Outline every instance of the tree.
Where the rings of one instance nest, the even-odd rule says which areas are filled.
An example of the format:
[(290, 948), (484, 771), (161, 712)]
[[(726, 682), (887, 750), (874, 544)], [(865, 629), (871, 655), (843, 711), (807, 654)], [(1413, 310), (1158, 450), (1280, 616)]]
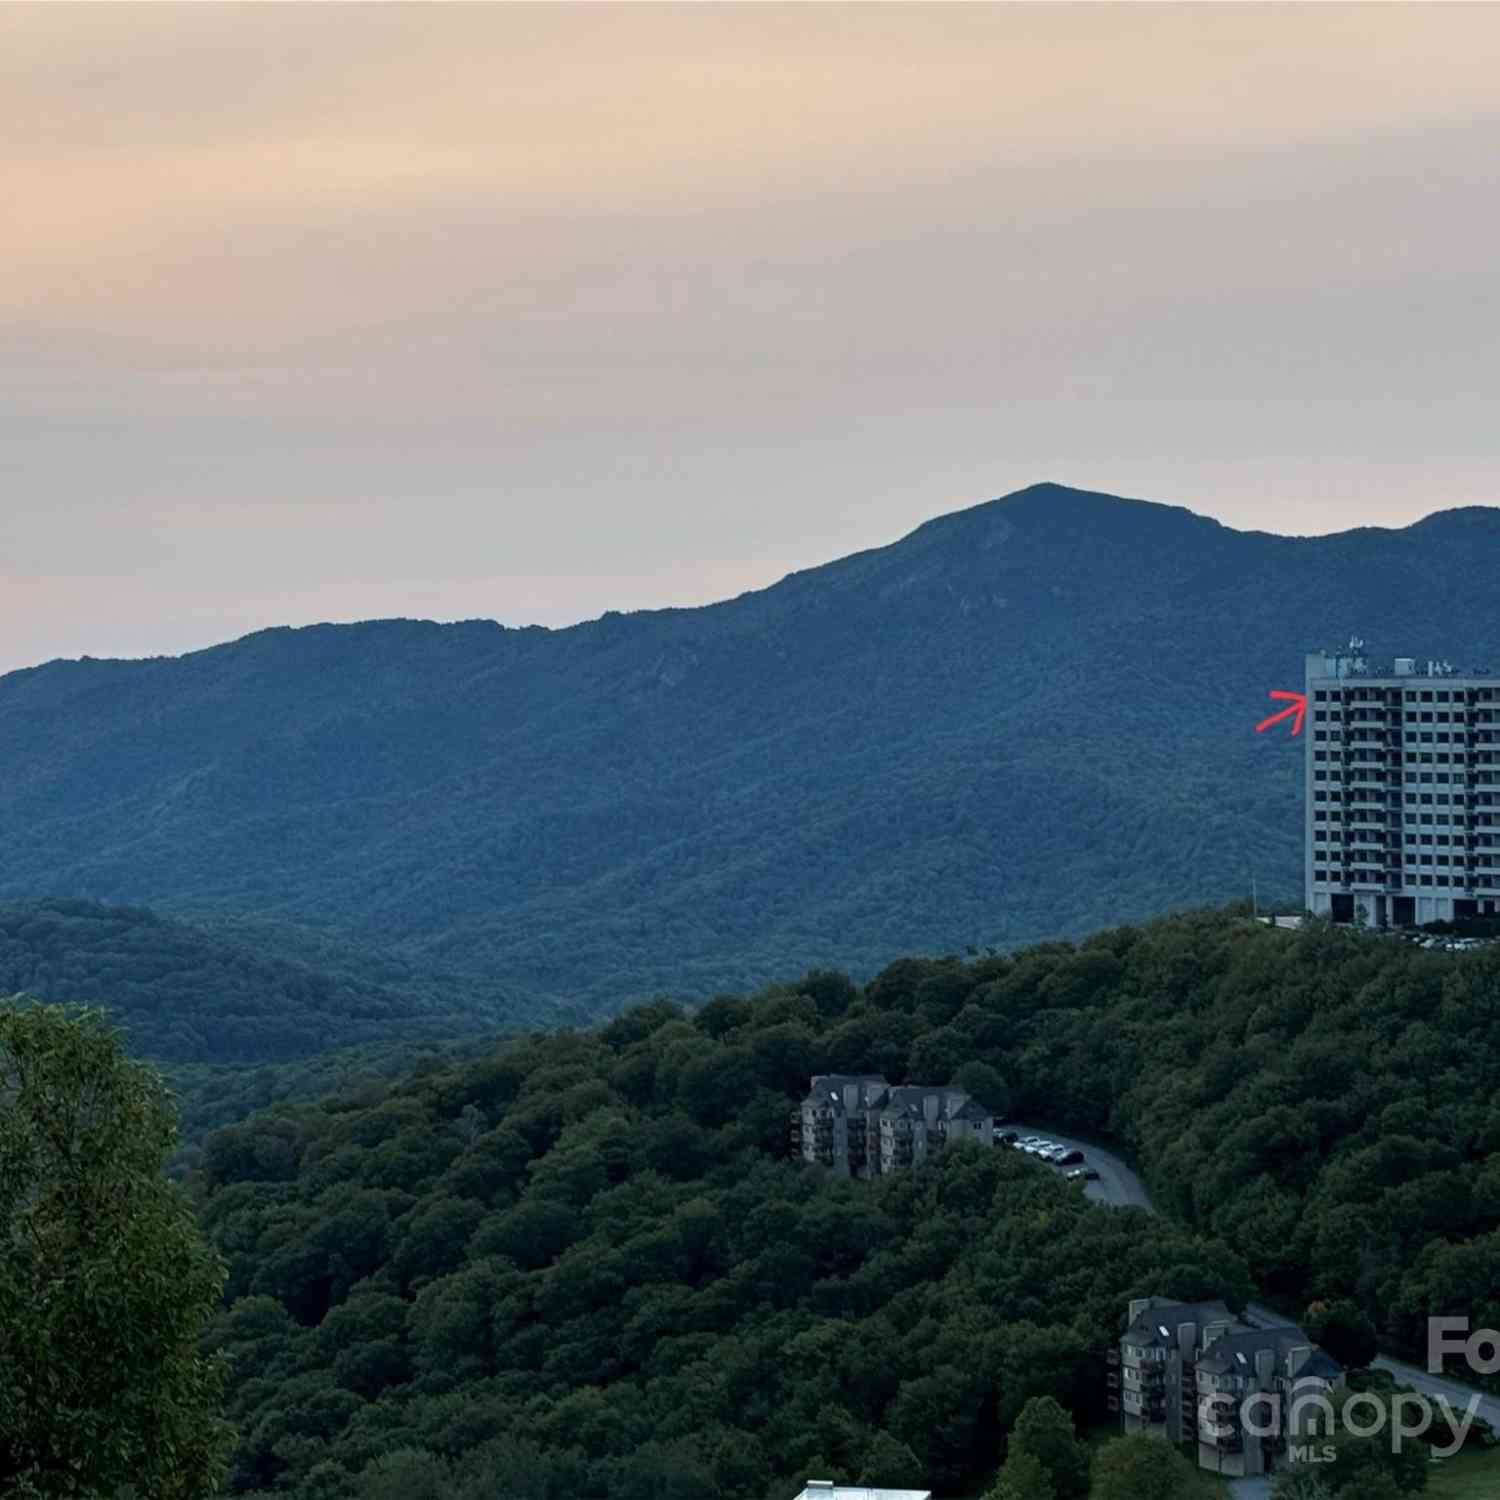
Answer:
[(945, 1028), (923, 1031), (913, 1043), (908, 1053), (907, 1074), (912, 1080), (928, 1084), (939, 1085), (956, 1082), (956, 1072), (973, 1056), (971, 1039), (954, 1030)]
[(1100, 1450), (1095, 1458), (1093, 1486), (1089, 1491), (1090, 1500), (1178, 1500), (1190, 1493), (1196, 1479), (1194, 1467), (1166, 1440), (1144, 1434), (1129, 1434), (1111, 1441)]
[(1366, 1368), (1378, 1353), (1375, 1329), (1371, 1321), (1354, 1301), (1347, 1299), (1337, 1299), (1326, 1302), (1314, 1302), (1308, 1307), (1304, 1327), (1312, 1339), (1348, 1370)]
[(903, 1381), (887, 1412), (890, 1430), (908, 1444), (924, 1465), (928, 1487), (957, 1488), (972, 1469), (975, 1442), (980, 1426), (982, 1404), (954, 1371), (945, 1370)]
[(863, 1464), (857, 1477), (857, 1484), (880, 1488), (924, 1488), (925, 1471), (910, 1446), (884, 1431), (876, 1431), (870, 1441)]
[(507, 1213), (487, 1220), (476, 1234), (469, 1252), (476, 1257), (497, 1254), (508, 1256), (524, 1267), (539, 1267), (560, 1254), (574, 1236), (577, 1215), (563, 1204), (542, 1199), (527, 1198)]
[(224, 1266), (203, 1241), (187, 1202), (163, 1172), (175, 1139), (175, 1118), (165, 1086), (156, 1074), (126, 1058), (101, 1012), (48, 1005), (0, 1006), (0, 1491), (11, 1497), (112, 1494), (127, 1484), (157, 1500), (184, 1500), (213, 1492), (225, 1469), (232, 1431), (220, 1416), (223, 1366), (199, 1354), (199, 1341), (224, 1287)]
[(404, 1285), (409, 1285), (418, 1277), (430, 1279), (456, 1270), (463, 1264), (465, 1247), (484, 1216), (483, 1206), (473, 1200), (441, 1196), (429, 1200), (426, 1206), (412, 1214), (405, 1224), (403, 1236), (392, 1259), (394, 1269)]
[(986, 1494), (985, 1500), (1057, 1500), (1057, 1489), (1048, 1470), (1034, 1454), (1023, 1449), (1013, 1449), (999, 1473), (995, 1483)]
[(1333, 1435), (1334, 1459), (1321, 1465), (1321, 1471), (1334, 1495), (1383, 1500), (1384, 1495), (1417, 1492), (1426, 1487), (1428, 1459), (1426, 1444), (1407, 1442), (1392, 1446), (1389, 1438), (1395, 1420), (1387, 1401), (1387, 1418), (1378, 1434), (1362, 1435), (1368, 1428), (1368, 1415), (1362, 1412), (1357, 1425), (1363, 1432), (1351, 1431), (1345, 1412), (1350, 1402), (1359, 1399), (1357, 1393), (1350, 1393), (1341, 1405)]
[(798, 990), (813, 999), (820, 1014), (827, 1019), (841, 1016), (856, 1000), (859, 991), (846, 974), (832, 970), (811, 970), (797, 984)]
[(1364, 1474), (1356, 1481), (1342, 1485), (1332, 1493), (1336, 1500), (1401, 1500), (1404, 1495), (1412, 1491), (1411, 1485), (1403, 1488), (1388, 1471), (1375, 1471)]
[(1284, 1471), (1275, 1476), (1272, 1482), (1271, 1494), (1274, 1500), (1335, 1500), (1332, 1492), (1319, 1474), (1303, 1467)]
[(402, 1448), (381, 1456), (362, 1471), (357, 1488), (358, 1500), (448, 1500), (453, 1492), (452, 1467), (440, 1458), (425, 1450)]
[(1009, 1112), (1011, 1105), (1010, 1089), (997, 1069), (984, 1061), (971, 1060), (964, 1063), (954, 1075), (954, 1081), (994, 1115), (999, 1120)]
[(1035, 1458), (1049, 1477), (1059, 1500), (1086, 1495), (1089, 1483), (1089, 1455), (1086, 1446), (1076, 1437), (1072, 1416), (1052, 1397), (1034, 1397), (1022, 1408), (1010, 1437), (1010, 1456), (1025, 1452)]

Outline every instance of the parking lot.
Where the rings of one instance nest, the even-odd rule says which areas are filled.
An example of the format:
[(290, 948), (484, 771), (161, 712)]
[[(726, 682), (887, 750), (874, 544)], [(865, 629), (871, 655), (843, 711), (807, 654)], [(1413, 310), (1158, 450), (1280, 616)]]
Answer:
[[(1016, 1132), (1019, 1137), (1040, 1136), (1061, 1146), (1082, 1151), (1084, 1158), (1083, 1165), (1099, 1172), (1099, 1179), (1085, 1182), (1084, 1190), (1087, 1197), (1096, 1201), (1117, 1206), (1133, 1206), (1151, 1210), (1151, 1203), (1139, 1179), (1119, 1157), (1104, 1149), (1081, 1139), (1030, 1123), (1006, 1122), (999, 1128)], [(1052, 1168), (1063, 1172), (1068, 1168)]]

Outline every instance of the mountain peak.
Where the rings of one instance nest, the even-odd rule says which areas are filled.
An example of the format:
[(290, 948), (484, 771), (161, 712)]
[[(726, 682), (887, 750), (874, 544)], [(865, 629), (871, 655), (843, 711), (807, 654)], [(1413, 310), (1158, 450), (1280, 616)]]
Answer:
[(1492, 533), (1500, 530), (1500, 506), (1471, 505), (1451, 508), (1434, 512), (1405, 528), (1411, 532), (1434, 532), (1473, 533), (1482, 531)]
[(153, 906), (166, 915), (290, 923), (491, 986), (534, 1014), (563, 1001), (597, 1012), (633, 995), (752, 987), (807, 964), (870, 971), (900, 952), (1017, 942), (1237, 894), (1250, 857), (1266, 889), (1300, 890), (1302, 745), (1254, 732), (1270, 689), (1299, 682), (1307, 643), (1360, 633), (1400, 650), (1473, 661), (1500, 660), (1500, 512), (1478, 506), (1441, 513), (1412, 528), (1294, 539), (1234, 530), (1184, 509), (1045, 482), (931, 522), (906, 538), (709, 608), (621, 616), (559, 632), (393, 622), (268, 633), (231, 652), (0, 677), (0, 901), (52, 894)]
[(1096, 548), (1098, 543), (1162, 547), (1165, 533), (1181, 537), (1190, 529), (1203, 536), (1232, 534), (1220, 522), (1184, 507), (1073, 487), (1053, 481), (1041, 481), (999, 497), (931, 519), (903, 538), (895, 547), (939, 543), (973, 546), (977, 534), (985, 535), (984, 546), (994, 546), (996, 528), (1007, 537), (1020, 532), (1036, 544)]

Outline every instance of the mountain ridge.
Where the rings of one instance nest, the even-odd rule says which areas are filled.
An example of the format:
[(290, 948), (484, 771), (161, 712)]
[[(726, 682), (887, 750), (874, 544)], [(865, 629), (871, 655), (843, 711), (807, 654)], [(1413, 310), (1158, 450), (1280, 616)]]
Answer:
[(186, 918), (308, 924), (412, 964), (496, 983), (519, 1009), (578, 1004), (595, 1011), (662, 990), (693, 998), (829, 965), (867, 974), (895, 954), (1027, 941), (1240, 895), (1255, 873), (1262, 891), (1294, 898), (1299, 888), (1301, 741), (1253, 734), (1269, 688), (1299, 686), (1303, 651), (1357, 634), (1407, 655), (1500, 660), (1499, 528), (1487, 517), (1299, 539), (1237, 531), (1180, 507), (1036, 485), (923, 524), (905, 537), (709, 606), (606, 616), (564, 629), (391, 621), (275, 629), (182, 657), (40, 669), (0, 677), (0, 751), (11, 771), (0, 791), (0, 900), (51, 895), (136, 903)]
[(314, 632), (366, 630), (388, 627), (423, 626), (438, 630), (477, 630), (513, 635), (565, 636), (615, 622), (662, 617), (685, 617), (723, 609), (777, 592), (793, 581), (809, 580), (891, 552), (924, 536), (973, 521), (996, 508), (1043, 500), (1102, 501), (1114, 512), (1127, 507), (1180, 517), (1229, 536), (1271, 540), (1292, 544), (1310, 544), (1358, 536), (1393, 537), (1424, 528), (1486, 526), (1500, 533), (1500, 506), (1470, 504), (1439, 509), (1401, 527), (1361, 526), (1330, 533), (1296, 534), (1237, 528), (1185, 506), (1079, 488), (1052, 481), (1039, 481), (1021, 489), (930, 518), (891, 541), (792, 571), (771, 583), (699, 605), (661, 605), (628, 610), (609, 609), (594, 617), (560, 626), (538, 624), (508, 625), (488, 616), (442, 622), (421, 616), (382, 616), (356, 621), (313, 621), (300, 625), (274, 625), (185, 652), (137, 657), (57, 657), (0, 674), (0, 682), (57, 668), (111, 666), (184, 661), (265, 640)]

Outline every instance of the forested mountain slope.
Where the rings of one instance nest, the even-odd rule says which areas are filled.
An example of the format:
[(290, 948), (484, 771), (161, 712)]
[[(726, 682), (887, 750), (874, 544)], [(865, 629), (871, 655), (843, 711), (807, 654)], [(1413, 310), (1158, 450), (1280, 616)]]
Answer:
[(80, 900), (52, 899), (0, 906), (0, 996), (23, 993), (54, 1001), (105, 1006), (124, 1033), (131, 1050), (165, 1064), (282, 1062), (308, 1058), (327, 1049), (500, 1029), (477, 996), (450, 994), (435, 982), (376, 982), (362, 974), (278, 956), (263, 941), (240, 941), (138, 908), (105, 906)]
[[(1224, 913), (1200, 912), (973, 962), (902, 959), (862, 988), (826, 971), (752, 998), (719, 997), (691, 1015), (658, 1001), (591, 1031), (529, 1034), (471, 1060), (316, 1105), (259, 1116), (209, 1139), (195, 1185), (203, 1221), (229, 1262), (229, 1305), (215, 1338), (232, 1360), (237, 1490), (385, 1500), (398, 1472), (439, 1500), (500, 1493), (535, 1500), (748, 1500), (793, 1494), (807, 1475), (978, 1492), (1023, 1401), (1051, 1393), (1082, 1419), (1103, 1414), (1103, 1352), (1133, 1294), (1278, 1296), (1296, 1311), (1315, 1298), (1358, 1303), (1386, 1346), (1422, 1354), (1427, 1316), (1468, 1314), (1476, 1327), (1500, 1323), (1500, 951), (1444, 954), (1318, 925), (1293, 934)], [(917, 1173), (851, 1183), (785, 1157), (787, 1111), (814, 1071), (881, 1071), (892, 1081), (946, 1082), (963, 1069), (965, 1085), (1011, 1096), (1016, 1113), (1119, 1137), (1139, 1158), (1166, 1217), (1093, 1206), (1038, 1162), (967, 1144)]]
[(1271, 687), (1297, 687), (1304, 650), (1361, 633), (1375, 648), (1500, 660), (1500, 511), (1444, 512), (1408, 529), (1300, 539), (1236, 532), (1184, 510), (1043, 485), (928, 523), (904, 539), (712, 607), (614, 616), (562, 631), (392, 621), (271, 631), (174, 660), (59, 662), (0, 678), (0, 897), (67, 895), (156, 906), (178, 914), (317, 924), (428, 969), (485, 976), (503, 984), (510, 1014), (539, 1016), (576, 1001), (597, 1011), (653, 991), (696, 997), (831, 963), (865, 975), (900, 952), (1019, 942), (1242, 893), (1254, 872), (1264, 893), (1295, 896), (1300, 882), (1300, 740), (1251, 733)]
[[(230, 1413), (243, 1433), (230, 1484), (235, 1493), (372, 1500), (413, 1492), (438, 1500), (500, 1495), (536, 1500), (752, 1500), (795, 1493), (809, 1474), (964, 1492), (997, 1464), (1002, 1436), (1029, 1396), (1056, 1395), (1082, 1414), (1103, 1413), (1098, 1348), (1129, 1294), (1162, 1289), (1245, 1300), (1251, 1285), (1237, 1254), (1145, 1213), (1104, 1209), (1019, 1156), (964, 1141), (931, 1171), (870, 1182), (838, 1181), (785, 1155), (787, 1103), (824, 1047), (817, 1001), (792, 992), (756, 1003), (717, 1001), (691, 1020), (664, 1003), (629, 1012), (600, 1033), (533, 1033), (476, 1062), (390, 1085), (383, 1094), (257, 1118), (211, 1138), (199, 1187), (203, 1223), (229, 1260), (228, 1308), (212, 1341), (231, 1361)], [(823, 1001), (847, 1004), (853, 989), (824, 975)]]

